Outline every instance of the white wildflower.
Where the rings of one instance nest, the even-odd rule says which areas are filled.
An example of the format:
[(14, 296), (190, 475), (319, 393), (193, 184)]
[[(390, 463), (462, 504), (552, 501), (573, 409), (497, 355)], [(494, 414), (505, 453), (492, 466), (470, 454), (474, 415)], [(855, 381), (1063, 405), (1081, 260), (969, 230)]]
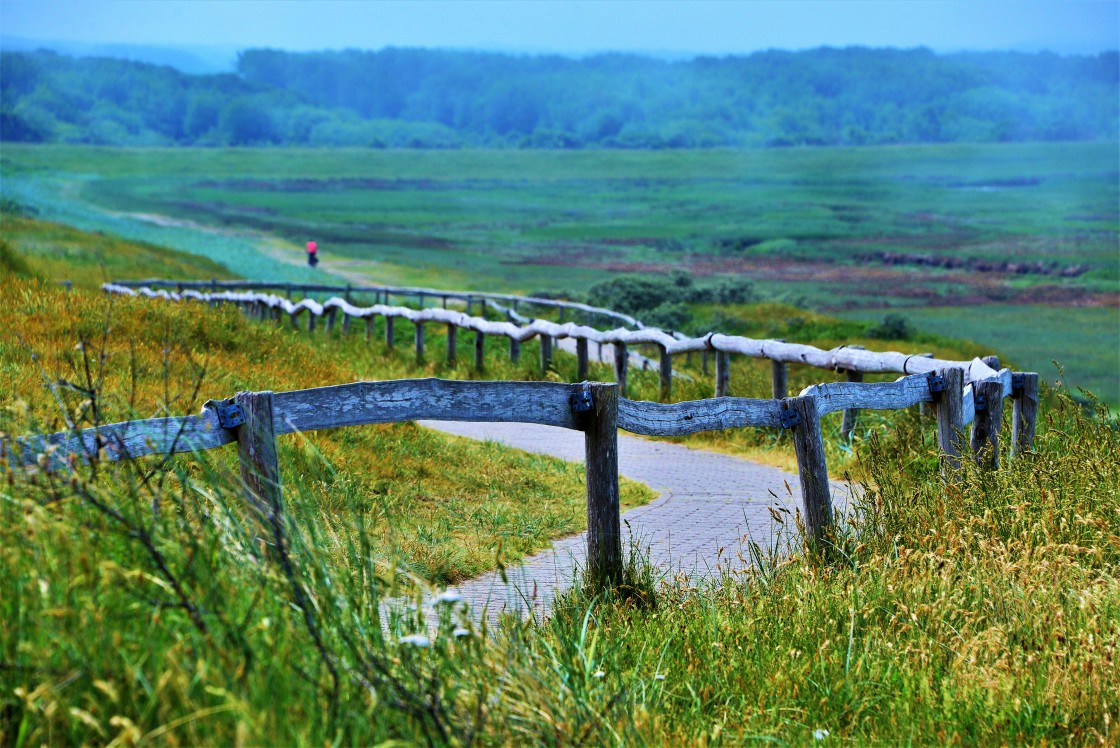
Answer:
[(601, 670), (599, 670), (594, 673), (593, 672), (593, 677), (596, 678), (600, 679), (604, 677), (605, 676), (605, 672)]
[(398, 640), (402, 644), (407, 644), (422, 648), (426, 648), (430, 646), (430, 640), (425, 636), (417, 634), (403, 636)]
[(826, 729), (818, 729), (813, 732), (813, 736), (814, 740), (819, 741), (826, 739), (829, 735), (829, 731)]
[(664, 674), (658, 673), (653, 677), (657, 681), (663, 681), (667, 678)]
[(471, 632), (467, 628), (459, 627), (454, 629), (452, 633), (454, 637), (459, 638), (470, 636)]
[(463, 597), (459, 594), (451, 590), (445, 590), (438, 595), (436, 599), (436, 604), (454, 604), (462, 601)]

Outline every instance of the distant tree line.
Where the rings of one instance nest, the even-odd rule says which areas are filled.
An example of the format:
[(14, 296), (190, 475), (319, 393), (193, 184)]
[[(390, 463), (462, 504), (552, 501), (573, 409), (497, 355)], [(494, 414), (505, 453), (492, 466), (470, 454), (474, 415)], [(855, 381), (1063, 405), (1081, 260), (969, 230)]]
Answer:
[(555, 148), (672, 148), (1116, 139), (1118, 130), (1120, 56), (1115, 51), (1092, 56), (1008, 53), (935, 54), (925, 49), (824, 48), (799, 52), (768, 51), (746, 56), (704, 57), (672, 62), (631, 55), (607, 54), (578, 58), (388, 48), (377, 52), (354, 51), (295, 53), (264, 49), (242, 52), (235, 75), (188, 75), (169, 67), (105, 58), (75, 59), (47, 51), (0, 53), (0, 138), (9, 141), (90, 143), (118, 145), (264, 145), (450, 148), (469, 146)]

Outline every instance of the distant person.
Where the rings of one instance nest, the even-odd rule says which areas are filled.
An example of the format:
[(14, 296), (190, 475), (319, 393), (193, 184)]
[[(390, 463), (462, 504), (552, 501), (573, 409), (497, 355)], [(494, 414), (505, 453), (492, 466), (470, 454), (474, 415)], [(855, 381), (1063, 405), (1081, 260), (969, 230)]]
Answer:
[(308, 256), (308, 263), (310, 267), (314, 267), (318, 264), (317, 245), (315, 241), (309, 241), (306, 245)]

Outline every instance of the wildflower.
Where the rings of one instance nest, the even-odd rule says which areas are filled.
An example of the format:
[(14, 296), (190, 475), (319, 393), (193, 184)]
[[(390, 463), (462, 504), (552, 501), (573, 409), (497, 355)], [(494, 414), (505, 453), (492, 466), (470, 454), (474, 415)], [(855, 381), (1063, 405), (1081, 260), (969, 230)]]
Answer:
[(436, 599), (436, 604), (454, 604), (462, 601), (462, 595), (450, 590), (445, 590), (438, 595)]
[(593, 672), (593, 677), (599, 679), (603, 678), (605, 676), (605, 672), (601, 670), (599, 670), (594, 673)]
[(813, 736), (814, 740), (819, 741), (826, 739), (829, 735), (829, 731), (826, 729), (818, 729), (813, 732)]
[(430, 640), (425, 636), (417, 634), (403, 636), (398, 640), (402, 644), (407, 644), (422, 648), (426, 648), (430, 646)]
[(471, 632), (467, 628), (459, 627), (454, 629), (452, 633), (454, 637), (459, 638), (470, 636)]
[(658, 673), (653, 678), (657, 681), (664, 681), (666, 677), (664, 674)]

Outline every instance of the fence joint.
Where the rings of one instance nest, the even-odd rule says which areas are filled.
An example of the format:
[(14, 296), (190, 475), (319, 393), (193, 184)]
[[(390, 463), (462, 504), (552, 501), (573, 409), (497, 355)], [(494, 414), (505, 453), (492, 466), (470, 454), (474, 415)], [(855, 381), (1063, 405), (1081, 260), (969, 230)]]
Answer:
[(780, 411), (780, 424), (782, 429), (789, 429), (800, 424), (802, 419), (798, 412), (787, 407), (783, 407)]
[(218, 417), (219, 423), (222, 428), (229, 429), (235, 428), (244, 424), (246, 420), (241, 405), (232, 399), (213, 403), (213, 407)]
[(927, 378), (928, 385), (931, 395), (946, 391), (946, 386), (943, 376), (930, 372)]

